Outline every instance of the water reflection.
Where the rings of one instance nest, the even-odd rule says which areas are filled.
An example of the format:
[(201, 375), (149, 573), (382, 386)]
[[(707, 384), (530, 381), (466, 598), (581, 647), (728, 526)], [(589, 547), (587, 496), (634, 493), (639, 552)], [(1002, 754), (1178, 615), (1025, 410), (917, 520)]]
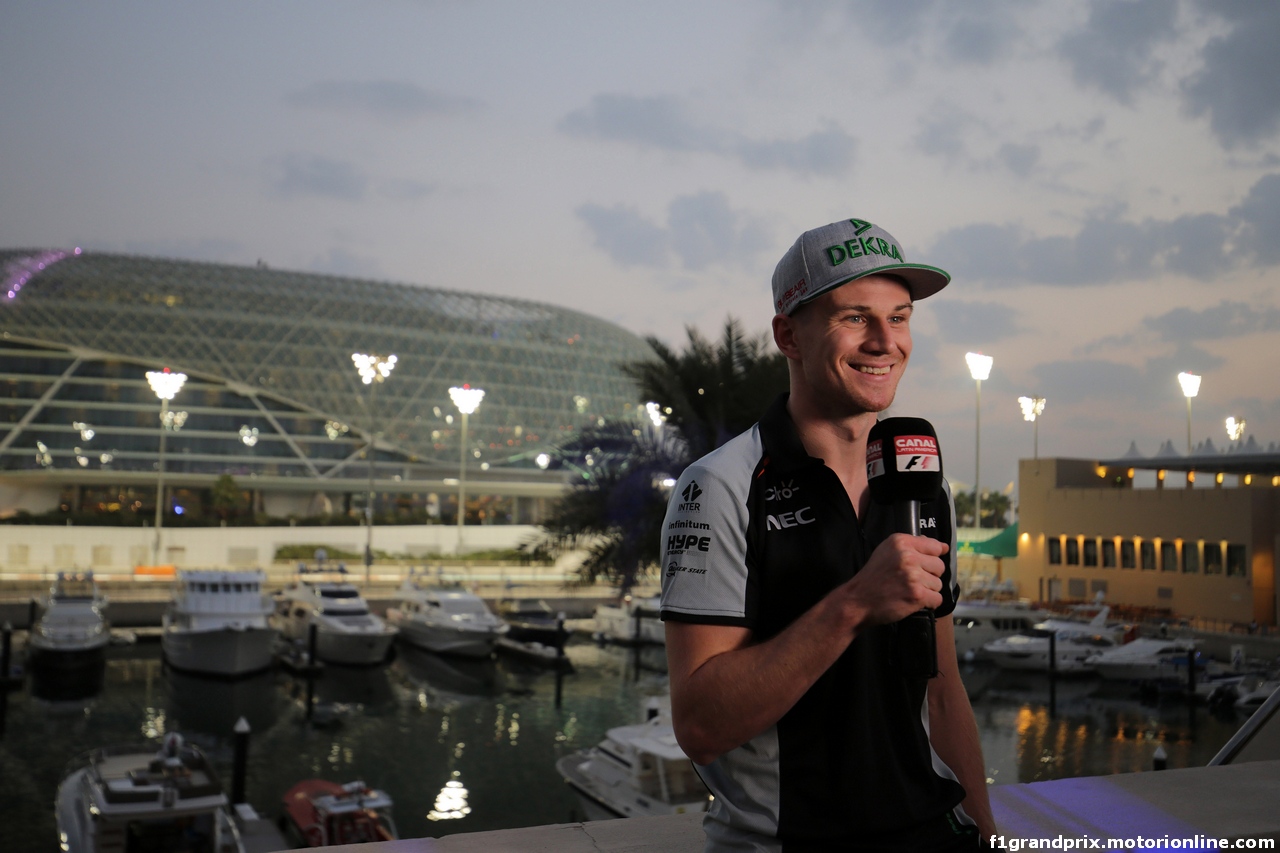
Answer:
[(278, 716), (280, 700), (275, 674), (269, 671), (236, 680), (217, 679), (179, 671), (166, 667), (164, 673), (169, 687), (171, 722), (170, 727), (185, 733), (203, 733), (219, 738), (229, 738), (237, 721), (243, 716), (255, 732), (265, 731), (274, 724)]
[(31, 672), (31, 690), (34, 697), (52, 703), (71, 703), (78, 707), (84, 707), (85, 703), (100, 693), (105, 683), (106, 663), (105, 659), (99, 659), (92, 664), (72, 669), (49, 667), (32, 667)]
[(472, 659), (442, 656), (428, 651), (403, 645), (398, 651), (397, 659), (392, 666), (400, 671), (415, 688), (427, 705), (438, 707), (453, 707), (476, 704), (483, 698), (497, 696), (505, 690), (496, 662), (491, 659)]

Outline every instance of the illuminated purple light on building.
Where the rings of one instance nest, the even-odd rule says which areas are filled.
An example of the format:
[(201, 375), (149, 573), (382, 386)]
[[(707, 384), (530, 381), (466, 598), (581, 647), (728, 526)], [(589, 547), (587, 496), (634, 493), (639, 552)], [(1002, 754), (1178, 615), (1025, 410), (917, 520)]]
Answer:
[[(30, 256), (16, 258), (5, 264), (3, 275), (4, 280), (0, 289), (7, 289), (7, 299), (14, 299), (23, 286), (31, 280), (34, 276), (72, 254), (61, 250), (53, 250)], [(78, 246), (73, 253), (78, 255), (83, 252)]]

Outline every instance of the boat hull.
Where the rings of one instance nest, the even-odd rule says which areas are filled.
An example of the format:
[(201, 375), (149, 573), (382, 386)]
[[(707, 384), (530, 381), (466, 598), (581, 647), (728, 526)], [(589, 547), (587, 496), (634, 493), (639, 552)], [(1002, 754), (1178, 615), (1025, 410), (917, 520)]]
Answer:
[(396, 635), (395, 631), (386, 631), (375, 633), (340, 632), (326, 629), (322, 624), (317, 633), (317, 658), (327, 663), (356, 666), (367, 666), (379, 664), (386, 660), (392, 643)]
[(488, 657), (493, 653), (499, 634), (493, 631), (454, 629), (445, 626), (431, 625), (412, 619), (402, 619), (394, 623), (399, 630), (399, 635), (404, 642), (436, 653), (476, 658)]
[(193, 673), (225, 677), (233, 677), (251, 674), (267, 669), (272, 665), (276, 632), (268, 627), (228, 628), (205, 631), (181, 630), (168, 627), (162, 637), (162, 650), (167, 663), (176, 669)]

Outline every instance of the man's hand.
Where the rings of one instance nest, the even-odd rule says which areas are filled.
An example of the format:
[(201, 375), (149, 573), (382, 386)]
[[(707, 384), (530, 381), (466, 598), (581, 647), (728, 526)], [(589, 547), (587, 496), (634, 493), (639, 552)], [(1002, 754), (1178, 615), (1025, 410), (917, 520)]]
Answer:
[(940, 607), (944, 556), (949, 546), (933, 539), (896, 534), (881, 544), (853, 578), (836, 588), (783, 631), (764, 643), (753, 643), (748, 629), (666, 622), (666, 634), (675, 730), (680, 745), (695, 763), (706, 764), (719, 755), (746, 742), (775, 724), (838, 658), (864, 626), (897, 621), (924, 608)]
[(947, 544), (933, 539), (905, 534), (894, 534), (877, 547), (864, 567), (852, 578), (831, 594), (845, 597), (860, 612), (859, 625), (870, 625), (897, 622), (923, 609), (933, 609), (941, 606), (943, 599), (941, 594), (945, 564), (941, 558), (950, 549)]

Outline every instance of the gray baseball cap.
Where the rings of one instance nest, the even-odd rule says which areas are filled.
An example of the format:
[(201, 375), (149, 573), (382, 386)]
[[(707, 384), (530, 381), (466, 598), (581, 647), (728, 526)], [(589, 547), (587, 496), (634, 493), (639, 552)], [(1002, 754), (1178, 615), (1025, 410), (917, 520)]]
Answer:
[(905, 280), (914, 301), (935, 294), (950, 282), (949, 273), (935, 267), (906, 263), (899, 243), (885, 229), (854, 217), (804, 232), (781, 259), (774, 272), (772, 283), (775, 310), (779, 314), (790, 315), (799, 307), (827, 291), (851, 281), (874, 274), (892, 275)]

